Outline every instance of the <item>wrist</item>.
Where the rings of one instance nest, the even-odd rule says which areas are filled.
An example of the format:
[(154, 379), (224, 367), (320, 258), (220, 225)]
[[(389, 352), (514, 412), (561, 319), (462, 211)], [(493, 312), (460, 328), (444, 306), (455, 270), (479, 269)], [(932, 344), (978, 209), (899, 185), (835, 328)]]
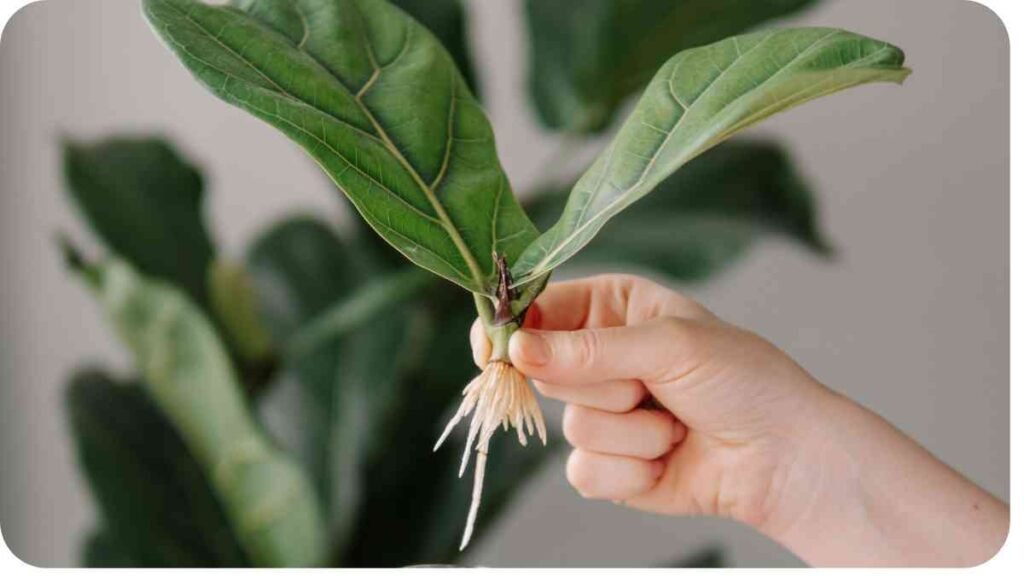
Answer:
[(781, 461), (773, 477), (763, 523), (756, 528), (804, 558), (803, 545), (809, 541), (818, 546), (826, 545), (822, 534), (837, 535), (838, 526), (864, 526), (853, 522), (863, 521), (864, 497), (859, 481), (857, 456), (850, 450), (849, 441), (858, 437), (857, 428), (867, 413), (866, 409), (844, 396), (816, 383), (817, 388), (805, 408), (788, 433), (790, 450)]

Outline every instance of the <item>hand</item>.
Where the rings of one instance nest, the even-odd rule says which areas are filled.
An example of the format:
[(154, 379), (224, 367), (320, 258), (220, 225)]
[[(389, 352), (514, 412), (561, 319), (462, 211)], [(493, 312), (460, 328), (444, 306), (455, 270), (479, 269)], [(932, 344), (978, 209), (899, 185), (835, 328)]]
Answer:
[[(880, 419), (819, 383), (779, 349), (756, 335), (723, 322), (694, 301), (639, 277), (611, 275), (551, 285), (532, 306), (521, 330), (512, 337), (509, 354), (517, 369), (533, 379), (541, 394), (567, 403), (562, 429), (574, 448), (565, 468), (570, 483), (585, 497), (615, 501), (638, 509), (665, 514), (722, 516), (749, 524), (786, 545), (811, 563), (830, 564), (941, 562), (960, 564), (997, 549), (1001, 527), (1000, 503), (947, 468)], [(864, 514), (864, 508), (880, 502), (892, 507), (892, 493), (908, 492), (901, 509), (922, 497), (920, 487), (906, 483), (904, 466), (885, 460), (869, 475), (858, 467), (885, 447), (925, 470), (921, 483), (944, 482), (994, 513), (982, 517), (989, 530), (971, 536), (939, 555), (929, 534), (909, 534), (920, 539), (909, 546), (888, 528), (872, 530), (880, 521), (900, 525), (910, 521)], [(478, 364), (489, 357), (489, 343), (477, 324), (471, 338)], [(858, 442), (856, 438), (871, 438), (883, 444)], [(927, 498), (919, 504), (926, 515), (929, 505)], [(930, 462), (920, 464), (923, 452)]]
[[(725, 516), (756, 526), (799, 514), (800, 501), (781, 501), (778, 486), (787, 481), (789, 465), (797, 458), (799, 433), (808, 428), (830, 393), (775, 347), (753, 334), (724, 323), (694, 301), (651, 282), (631, 276), (604, 276), (550, 286), (531, 308), (522, 331), (513, 336), (510, 352), (515, 367), (533, 379), (541, 394), (567, 403), (563, 426), (566, 439), (575, 447), (567, 463), (568, 481), (585, 497), (619, 501), (631, 507), (666, 514)], [(490, 351), (480, 329), (473, 334), (475, 358), (486, 358)], [(638, 407), (651, 395), (665, 410)]]

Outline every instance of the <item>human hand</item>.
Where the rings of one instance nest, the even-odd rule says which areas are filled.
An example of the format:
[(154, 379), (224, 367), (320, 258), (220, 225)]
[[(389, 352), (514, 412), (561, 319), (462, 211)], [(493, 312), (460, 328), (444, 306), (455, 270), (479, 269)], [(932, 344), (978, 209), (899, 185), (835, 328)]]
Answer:
[[(725, 516), (759, 527), (798, 515), (801, 502), (781, 491), (799, 454), (801, 433), (814, 426), (814, 419), (831, 394), (778, 349), (756, 335), (723, 322), (694, 301), (647, 280), (631, 276), (610, 275), (551, 285), (530, 309), (522, 329), (512, 337), (510, 352), (515, 367), (533, 379), (541, 394), (567, 403), (563, 425), (565, 437), (575, 447), (566, 465), (569, 482), (585, 497), (618, 501), (632, 507), (665, 514)], [(474, 355), (478, 362), (489, 357), (489, 344), (478, 324), (473, 332)], [(650, 395), (665, 409), (641, 407)]]
[[(574, 449), (565, 466), (569, 482), (585, 497), (615, 501), (631, 507), (660, 514), (723, 516), (754, 526), (813, 564), (966, 565), (989, 558), (1005, 536), (1009, 518), (1006, 506), (937, 460), (876, 415), (822, 385), (779, 349), (755, 334), (723, 322), (693, 300), (639, 277), (607, 275), (550, 285), (533, 305), (510, 343), (510, 358), (519, 371), (533, 379), (540, 393), (566, 403), (562, 430)], [(476, 361), (482, 365), (490, 355), (490, 345), (479, 323), (470, 334)], [(936, 523), (945, 527), (941, 532), (925, 528)]]

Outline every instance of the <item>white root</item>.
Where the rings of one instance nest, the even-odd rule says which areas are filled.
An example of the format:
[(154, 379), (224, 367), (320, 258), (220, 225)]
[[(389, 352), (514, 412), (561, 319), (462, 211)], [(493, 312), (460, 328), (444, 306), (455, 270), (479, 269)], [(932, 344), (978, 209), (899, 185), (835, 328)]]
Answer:
[(515, 429), (519, 442), (525, 446), (527, 436), (533, 436), (535, 428), (542, 443), (546, 445), (546, 430), (539, 405), (527, 379), (507, 362), (495, 361), (488, 364), (483, 373), (471, 381), (463, 391), (464, 397), (456, 413), (446, 426), (433, 450), (437, 450), (459, 422), (473, 413), (468, 436), (460, 465), (459, 478), (463, 476), (468, 464), (470, 454), (475, 445), (477, 455), (475, 466), (472, 499), (460, 550), (467, 546), (471, 538), (480, 504), (489, 442), (499, 427)]
[(475, 466), (473, 491), (470, 509), (462, 540), (460, 546), (460, 551), (464, 550), (467, 546), (472, 536), (479, 507), (481, 500), (487, 455), (487, 451), (478, 451)]

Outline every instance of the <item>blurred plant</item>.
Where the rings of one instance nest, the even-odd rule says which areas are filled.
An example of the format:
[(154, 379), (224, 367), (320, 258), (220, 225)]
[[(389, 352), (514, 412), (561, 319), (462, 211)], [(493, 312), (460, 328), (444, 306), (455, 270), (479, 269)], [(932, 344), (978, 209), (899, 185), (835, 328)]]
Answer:
[[(393, 566), (457, 562), (467, 484), (449, 480), (461, 454), (449, 446), (430, 450), (463, 384), (476, 371), (465, 351), (468, 328), (478, 312), (457, 287), (410, 265), (360, 219), (343, 233), (319, 217), (289, 216), (259, 235), (240, 262), (221, 256), (203, 221), (203, 176), (168, 143), (158, 138), (116, 137), (94, 143), (64, 143), (67, 187), (85, 219), (111, 255), (93, 261), (65, 240), (65, 261), (92, 290), (134, 359), (138, 374), (126, 379), (92, 367), (78, 373), (68, 387), (67, 404), (80, 462), (100, 510), (100, 524), (85, 541), (82, 560), (89, 566), (218, 566), (269, 565)], [(680, 281), (701, 281), (727, 266), (763, 235), (782, 234), (825, 256), (830, 250), (816, 223), (813, 197), (778, 143), (733, 141), (704, 152), (677, 150), (675, 164), (645, 187), (664, 190), (644, 198), (611, 198), (618, 210), (639, 199), (580, 252), (571, 263), (646, 270)], [(714, 41), (812, 5), (813, 0), (594, 0), (583, 2), (527, 0), (533, 100), (543, 124), (580, 142), (603, 137), (623, 106), (677, 51)], [(332, 114), (332, 134), (339, 139), (348, 121), (344, 99), (335, 101), (303, 47), (320, 59), (316, 66), (360, 66), (345, 47), (353, 39), (397, 35), (402, 15), (368, 0), (235, 0), (233, 7), (213, 8), (188, 0), (145, 0), (148, 18), (198, 77), (225, 98), (269, 120), (308, 148), (337, 183), (346, 182), (345, 170), (320, 154), (327, 140), (306, 137), (311, 105), (277, 100), (273, 88), (285, 72)], [(434, 33), (453, 58), (426, 42), (418, 56), (437, 72), (456, 64), (468, 90), (476, 89), (459, 0), (400, 0), (396, 3)], [(491, 485), (477, 517), (477, 535), (484, 533), (554, 450), (516, 449), (503, 441), (490, 450)], [(549, 183), (526, 198), (525, 208), (536, 225), (566, 234), (562, 206), (578, 204), (586, 191)], [(290, 388), (301, 393), (301, 408), (287, 427), (301, 435), (298, 443), (272, 437), (260, 413), (268, 398)], [(515, 278), (542, 286), (551, 267), (523, 244), (532, 261), (509, 259)], [(465, 285), (465, 279), (424, 256), (423, 246), (381, 231), (413, 261)], [(474, 191), (473, 162), (496, 163), (496, 155), (486, 152), (453, 160), (465, 186)], [(849, 34), (818, 64), (830, 71), (842, 50), (863, 49), (868, 41)], [(411, 97), (433, 102), (426, 84), (413, 96), (393, 84), (392, 113)], [(435, 118), (413, 115), (388, 120), (422, 134)], [(483, 113), (472, 109), (468, 121), (493, 148)], [(357, 192), (353, 199), (362, 214), (376, 211), (372, 197)], [(832, 82), (795, 95), (796, 100), (845, 87)], [(722, 555), (711, 552), (692, 562), (720, 565)], [(632, 116), (623, 131), (657, 120)], [(863, 75), (844, 78), (847, 86), (878, 78)], [(576, 233), (592, 238), (603, 219)], [(659, 110), (646, 95), (637, 110)], [(780, 35), (783, 42), (806, 42), (806, 37)], [(379, 157), (371, 171), (386, 179)]]

